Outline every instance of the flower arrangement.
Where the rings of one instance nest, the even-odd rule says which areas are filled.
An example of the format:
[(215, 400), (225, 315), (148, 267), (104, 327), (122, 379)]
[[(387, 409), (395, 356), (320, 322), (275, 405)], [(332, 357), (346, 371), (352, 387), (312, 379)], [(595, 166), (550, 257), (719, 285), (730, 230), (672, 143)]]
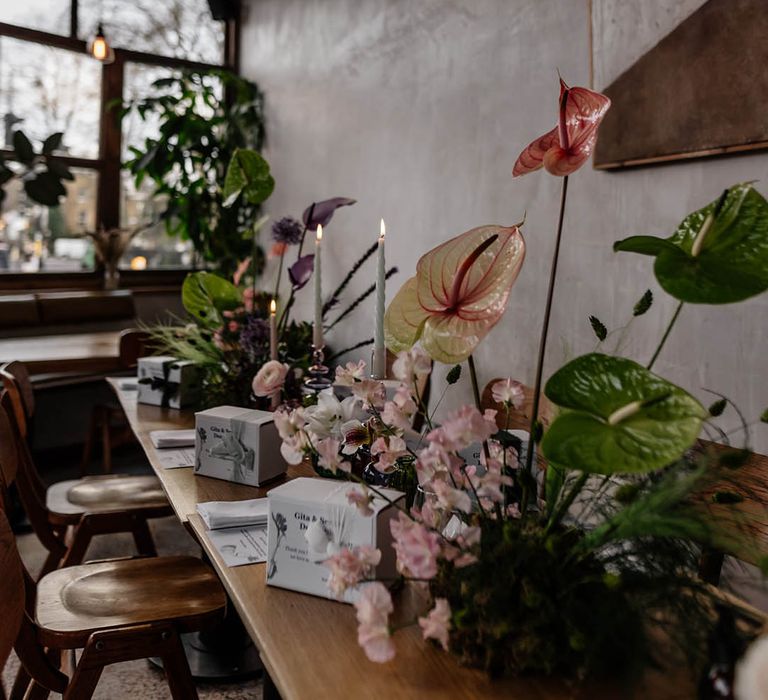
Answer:
[[(482, 410), (472, 351), (502, 315), (525, 251), (518, 227), (480, 227), (449, 241), (425, 255), (386, 312), (387, 347), (399, 351), (394, 373), (401, 382), (393, 398), (386, 399), (383, 385), (367, 378), (363, 362), (337, 369), (336, 386), (351, 393), (341, 401), (329, 392), (320, 396), (317, 407), (280, 411), (276, 417), (288, 461), (313, 455), (328, 472), (343, 472), (362, 485), (350, 487), (347, 499), (368, 516), (372, 499), (387, 497), (355, 473), (349, 457), (366, 444), (375, 468), (384, 474), (408, 454), (418, 481), (420, 497), (390, 524), (400, 575), (396, 581), (373, 580), (369, 574), (383, 553), (367, 547), (343, 550), (327, 559), (330, 589), (337, 595), (357, 585), (358, 641), (371, 661), (386, 662), (395, 656), (390, 585), (406, 581), (425, 590), (429, 602), (416, 621), (425, 638), (494, 676), (540, 673), (579, 679), (607, 675), (635, 679), (650, 663), (666, 667), (682, 659), (695, 668), (702, 665), (716, 605), (734, 608), (697, 575), (702, 548), (746, 552), (753, 547), (739, 512), (738, 470), (749, 456), (749, 446), (715, 447), (697, 441), (731, 402), (722, 396), (708, 409), (684, 389), (651, 372), (684, 303), (730, 303), (768, 290), (768, 203), (749, 183), (732, 186), (716, 201), (687, 216), (669, 239), (636, 236), (617, 243), (614, 249), (654, 256), (656, 280), (681, 302), (648, 365), (599, 351), (573, 359), (548, 378), (543, 391), (558, 412), (546, 432), (538, 420), (539, 390), (563, 227), (567, 177), (587, 161), (609, 102), (603, 95), (561, 83), (559, 126), (526, 148), (515, 167), (516, 176), (541, 167), (564, 179), (557, 238), (540, 345), (532, 423), (527, 443), (515, 443), (506, 429), (510, 412), (521, 405), (523, 388), (510, 378), (496, 383), (491, 392), (504, 411)], [(447, 415), (439, 425), (429, 411), (423, 435), (411, 435), (408, 422), (421, 403), (413, 381), (432, 361), (468, 363), (475, 402)], [(633, 316), (648, 312), (653, 298), (647, 291), (633, 309)], [(610, 334), (601, 321), (589, 318), (600, 343)], [(460, 379), (461, 364), (449, 371), (449, 386)]]
[[(257, 289), (259, 266), (253, 265), (256, 255), (241, 262), (230, 281), (218, 275), (204, 271), (188, 274), (182, 288), (182, 302), (192, 322), (180, 325), (149, 328), (155, 348), (176, 358), (197, 362), (203, 369), (204, 400), (207, 406), (227, 404), (269, 409), (284, 401), (294, 404), (303, 402), (302, 379), (311, 363), (312, 327), (310, 323), (291, 319), (291, 312), (297, 295), (306, 285), (313, 273), (313, 255), (303, 255), (303, 247), (307, 232), (328, 225), (338, 207), (354, 204), (353, 199), (339, 197), (311, 204), (304, 212), (301, 223), (290, 216), (279, 219), (271, 226), (272, 244), (271, 255), (279, 259), (274, 293)], [(259, 199), (274, 186), (265, 161), (255, 152), (237, 150), (227, 174), (225, 206), (241, 197)], [(349, 282), (375, 250), (375, 246), (365, 252), (324, 304), (324, 317), (337, 307)], [(291, 248), (297, 248), (296, 259), (288, 268), (290, 290), (286, 303), (280, 303), (280, 284), (286, 258)], [(329, 330), (348, 315), (374, 291), (372, 286), (349, 303), (325, 328)], [(330, 362), (352, 350), (373, 343), (372, 338), (330, 355)], [(253, 237), (255, 242), (266, 221), (264, 216), (254, 227)], [(391, 267), (388, 277), (398, 271)]]

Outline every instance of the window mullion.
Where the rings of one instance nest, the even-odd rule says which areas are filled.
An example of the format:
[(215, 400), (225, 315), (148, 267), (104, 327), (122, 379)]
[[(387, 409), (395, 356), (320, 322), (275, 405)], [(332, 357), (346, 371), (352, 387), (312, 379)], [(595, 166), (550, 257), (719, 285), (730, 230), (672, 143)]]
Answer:
[(115, 59), (113, 63), (104, 65), (102, 69), (102, 83), (99, 150), (100, 159), (103, 164), (99, 180), (97, 206), (97, 223), (107, 229), (119, 227), (120, 213), (119, 208), (120, 192), (122, 134), (120, 114), (120, 106), (123, 100), (124, 71), (125, 61), (120, 51), (115, 51)]

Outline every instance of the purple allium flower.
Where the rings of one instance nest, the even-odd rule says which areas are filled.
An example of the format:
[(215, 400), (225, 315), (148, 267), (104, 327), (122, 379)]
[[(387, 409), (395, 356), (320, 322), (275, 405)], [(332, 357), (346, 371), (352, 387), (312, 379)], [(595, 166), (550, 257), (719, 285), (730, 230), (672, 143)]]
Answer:
[(283, 217), (273, 223), (272, 230), (272, 234), (275, 241), (291, 245), (297, 244), (300, 242), (303, 232), (303, 227), (301, 223), (292, 217)]
[(240, 335), (240, 345), (245, 352), (256, 355), (261, 353), (267, 347), (269, 340), (269, 323), (264, 319), (253, 316), (249, 316), (242, 324)]

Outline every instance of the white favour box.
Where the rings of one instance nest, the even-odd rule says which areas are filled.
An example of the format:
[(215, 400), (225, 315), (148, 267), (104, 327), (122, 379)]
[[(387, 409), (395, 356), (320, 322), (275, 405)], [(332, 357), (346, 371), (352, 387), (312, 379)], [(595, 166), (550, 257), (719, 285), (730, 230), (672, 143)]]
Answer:
[(201, 475), (239, 483), (257, 486), (284, 473), (288, 466), (280, 452), (281, 440), (270, 412), (230, 406), (220, 406), (195, 413), (195, 473)]
[[(348, 490), (362, 487), (349, 482), (318, 478), (297, 478), (269, 491), (267, 584), (349, 603), (353, 603), (359, 594), (357, 589), (347, 590), (342, 598), (335, 598), (327, 586), (330, 570), (322, 563), (343, 547), (353, 548), (362, 545), (378, 548), (383, 555), (375, 573), (376, 577), (387, 579), (396, 577), (396, 561), (389, 521), (397, 517), (398, 509), (383, 499), (375, 496), (371, 507), (375, 513), (369, 517), (364, 516), (346, 499)], [(404, 502), (404, 493), (391, 489), (377, 489), (393, 502)]]
[(147, 404), (177, 409), (196, 403), (200, 396), (200, 368), (196, 363), (189, 361), (180, 361), (170, 356), (152, 356), (138, 358), (138, 402)]

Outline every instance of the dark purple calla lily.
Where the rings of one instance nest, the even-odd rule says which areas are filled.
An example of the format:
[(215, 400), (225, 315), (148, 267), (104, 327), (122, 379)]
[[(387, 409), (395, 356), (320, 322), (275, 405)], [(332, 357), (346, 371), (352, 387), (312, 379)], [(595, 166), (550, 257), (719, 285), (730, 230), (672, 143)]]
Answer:
[[(302, 216), (303, 221), (309, 230), (315, 231), (320, 223), (324, 228), (330, 222), (336, 209), (342, 206), (346, 206), (354, 204), (357, 200), (343, 197), (336, 197), (323, 201), (314, 203), (314, 210), (312, 205), (305, 210)], [(310, 219), (310, 211), (313, 213)]]
[(314, 255), (310, 254), (300, 257), (288, 270), (289, 277), (294, 290), (298, 290), (304, 287), (311, 278), (314, 267)]

